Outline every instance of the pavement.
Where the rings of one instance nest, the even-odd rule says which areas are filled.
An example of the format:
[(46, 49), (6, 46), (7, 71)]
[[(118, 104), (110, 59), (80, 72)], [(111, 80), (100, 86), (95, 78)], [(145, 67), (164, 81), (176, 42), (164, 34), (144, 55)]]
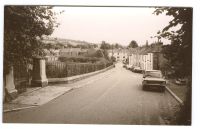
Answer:
[(175, 118), (175, 114), (179, 109), (179, 104), (170, 93), (166, 92), (164, 93), (148, 91), (143, 91), (141, 86), (142, 76), (141, 74), (131, 72), (123, 68), (121, 64), (117, 64), (115, 68), (94, 76), (90, 78), (84, 79), (75, 83), (69, 84), (60, 84), (55, 87), (64, 87), (73, 88), (75, 89), (65, 93), (54, 99), (39, 106), (32, 108), (25, 109), (12, 112), (7, 112), (3, 114), (3, 123), (49, 123), (72, 124), (123, 124), (146, 125), (170, 125)]
[[(50, 101), (74, 89), (80, 88), (102, 78), (98, 77), (100, 76), (96, 77), (95, 75), (92, 77), (88, 77), (88, 79), (86, 80), (81, 81), (72, 83), (70, 84), (65, 83), (57, 84), (50, 84), (49, 86), (43, 87), (35, 87), (27, 88), (27, 91), (21, 94), (15, 99), (8, 103), (4, 103), (3, 106), (3, 112), (7, 112), (20, 110), (24, 109), (31, 108), (42, 105), (49, 102)], [(98, 73), (102, 76), (106, 75), (103, 73)]]

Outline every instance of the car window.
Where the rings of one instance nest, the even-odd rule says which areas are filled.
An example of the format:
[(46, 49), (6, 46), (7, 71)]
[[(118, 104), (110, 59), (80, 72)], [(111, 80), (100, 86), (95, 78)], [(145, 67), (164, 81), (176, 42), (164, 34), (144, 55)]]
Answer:
[(145, 73), (145, 77), (153, 77), (162, 78), (162, 76), (161, 72), (155, 71), (150, 71)]

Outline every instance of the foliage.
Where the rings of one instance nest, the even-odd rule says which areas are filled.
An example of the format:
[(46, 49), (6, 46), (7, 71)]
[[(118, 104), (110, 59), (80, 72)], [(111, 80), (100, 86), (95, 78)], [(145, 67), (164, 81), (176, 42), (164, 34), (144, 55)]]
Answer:
[(117, 43), (112, 46), (114, 49), (125, 48), (123, 46)]
[(116, 62), (116, 58), (113, 56), (111, 56), (111, 60), (112, 62)]
[(95, 54), (95, 57), (100, 58), (104, 57), (104, 52), (103, 54), (102, 50), (97, 50)]
[(134, 48), (138, 47), (138, 45), (136, 41), (134, 40), (132, 40), (128, 46), (130, 48)]
[(46, 50), (53, 49), (57, 50), (60, 49), (65, 48), (65, 46), (63, 44), (59, 43), (54, 44), (52, 43), (46, 43), (42, 46), (44, 46), (44, 48), (48, 49)]
[(103, 54), (105, 59), (109, 60), (109, 58), (107, 50), (103, 50)]
[(42, 42), (39, 40), (41, 39), (43, 35), (49, 35), (53, 32), (53, 28), (58, 25), (55, 21), (55, 15), (52, 11), (52, 7), (48, 6), (5, 6), (4, 11), (4, 59), (5, 73), (9, 67), (10, 66), (17, 64), (25, 64), (30, 61), (31, 58), (36, 55), (44, 55), (44, 53), (42, 49), (44, 46)]
[[(178, 112), (176, 121), (175, 122), (176, 124), (185, 125), (191, 125), (191, 86), (192, 68), (192, 8), (182, 8), (166, 7), (164, 8), (158, 8), (153, 12), (157, 15), (158, 15), (165, 12), (167, 16), (172, 16), (173, 18), (169, 23), (163, 30), (158, 32), (158, 40), (162, 37), (171, 40), (171, 44), (169, 45), (164, 46), (163, 51), (165, 57), (169, 60), (171, 67), (175, 72), (176, 76), (181, 77), (188, 77), (188, 87), (190, 90), (188, 90), (187, 96), (183, 106), (181, 106), (180, 112)], [(173, 28), (177, 26), (181, 26), (179, 30), (174, 31)]]
[(102, 41), (100, 49), (104, 49), (102, 50), (107, 49), (111, 49), (112, 48), (110, 44), (105, 42), (106, 41)]
[[(163, 30), (158, 32), (158, 37), (166, 38), (172, 41), (170, 45), (166, 45), (163, 50), (164, 55), (170, 62), (175, 71), (176, 74), (181, 77), (188, 76), (190, 76), (192, 71), (192, 8), (178, 8), (170, 7), (167, 7), (163, 8), (157, 8), (154, 13), (157, 15), (158, 15), (165, 12), (167, 16), (171, 16), (174, 18), (169, 23)], [(181, 26), (181, 28), (175, 31), (172, 29), (177, 26)]]

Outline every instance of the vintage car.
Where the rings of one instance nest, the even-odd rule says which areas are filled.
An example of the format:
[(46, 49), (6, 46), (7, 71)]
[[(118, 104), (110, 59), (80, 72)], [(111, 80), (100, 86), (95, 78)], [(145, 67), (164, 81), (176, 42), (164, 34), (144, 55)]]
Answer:
[(160, 70), (146, 70), (148, 71), (144, 71), (143, 76), (142, 86), (143, 90), (152, 90), (156, 89), (154, 90), (160, 90), (158, 91), (164, 92), (165, 90), (166, 84), (166, 80), (164, 79)]

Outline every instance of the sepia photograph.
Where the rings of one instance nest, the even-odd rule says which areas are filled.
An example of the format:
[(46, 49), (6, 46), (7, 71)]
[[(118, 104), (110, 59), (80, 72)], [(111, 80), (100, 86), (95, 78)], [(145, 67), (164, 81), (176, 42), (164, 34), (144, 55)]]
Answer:
[(3, 24), (3, 68), (2, 123), (57, 124), (85, 124), (118, 125), (170, 125), (191, 126), (192, 120), (192, 59), (193, 37), (193, 7), (189, 6), (154, 6), (92, 5), (22, 5), (8, 4), (3, 7), (3, 15), (4, 19)]

